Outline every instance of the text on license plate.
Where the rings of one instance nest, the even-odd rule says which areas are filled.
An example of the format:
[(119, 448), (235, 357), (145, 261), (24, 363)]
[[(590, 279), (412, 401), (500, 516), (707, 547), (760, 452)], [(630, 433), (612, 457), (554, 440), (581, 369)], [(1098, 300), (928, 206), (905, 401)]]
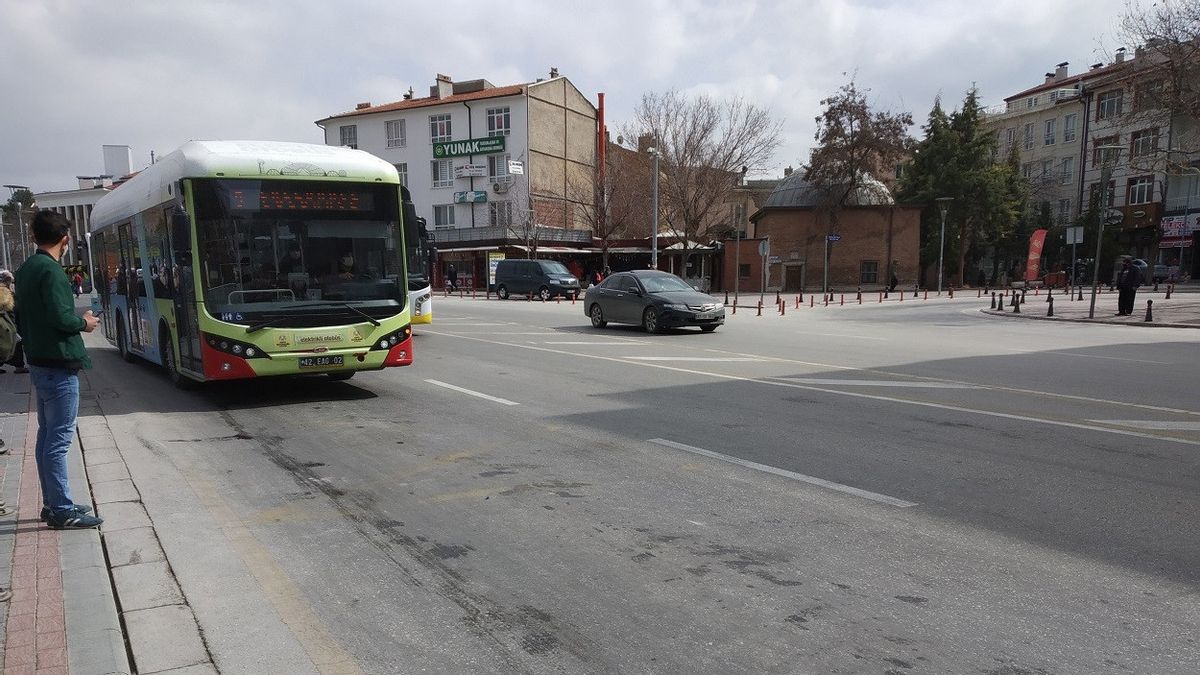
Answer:
[(710, 311), (708, 312), (701, 312), (696, 314), (696, 318), (699, 320), (713, 319), (719, 316), (720, 313), (717, 311)]
[(325, 356), (319, 356), (299, 357), (298, 362), (299, 368), (303, 369), (310, 368), (339, 367), (344, 365), (344, 356), (340, 355), (327, 355)]

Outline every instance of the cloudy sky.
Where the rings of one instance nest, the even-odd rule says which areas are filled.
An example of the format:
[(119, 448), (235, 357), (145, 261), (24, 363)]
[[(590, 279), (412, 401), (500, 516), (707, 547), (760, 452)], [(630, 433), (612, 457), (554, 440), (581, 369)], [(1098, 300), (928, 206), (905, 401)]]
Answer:
[(75, 176), (102, 172), (102, 144), (131, 145), (135, 169), (190, 139), (261, 139), (323, 142), (314, 121), (368, 100), (376, 104), (398, 100), (410, 86), (423, 97), (439, 72), (459, 80), (485, 78), (498, 86), (531, 81), (555, 67), (589, 97), (605, 91), (610, 130), (627, 119), (643, 92), (676, 89), (720, 96), (741, 94), (765, 106), (784, 123), (784, 144), (763, 175), (781, 175), (784, 166), (800, 166), (808, 157), (821, 100), (853, 75), (879, 109), (910, 111), (921, 124), (939, 92), (951, 108), (975, 82), (987, 106), (1036, 83), (1059, 62), (1069, 61), (1072, 74), (1104, 60), (1119, 46), (1116, 27), (1127, 0), (993, 0), (989, 2), (877, 0), (657, 0), (460, 2), (261, 0), (0, 0), (0, 88), (3, 114), (0, 182), (30, 185), (35, 192), (75, 187)]

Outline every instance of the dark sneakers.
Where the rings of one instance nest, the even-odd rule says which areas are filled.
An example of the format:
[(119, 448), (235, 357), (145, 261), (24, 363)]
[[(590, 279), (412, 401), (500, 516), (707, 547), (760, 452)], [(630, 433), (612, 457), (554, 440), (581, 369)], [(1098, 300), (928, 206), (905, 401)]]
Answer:
[[(88, 514), (92, 512), (92, 507), (85, 505), (75, 505), (73, 509), (82, 514)], [(43, 507), (40, 514), (40, 518), (44, 523), (48, 523), (50, 518), (51, 512), (49, 508)]]
[(46, 523), (53, 529), (88, 529), (98, 527), (104, 520), (82, 510), (88, 507), (76, 506), (70, 509), (50, 514)]

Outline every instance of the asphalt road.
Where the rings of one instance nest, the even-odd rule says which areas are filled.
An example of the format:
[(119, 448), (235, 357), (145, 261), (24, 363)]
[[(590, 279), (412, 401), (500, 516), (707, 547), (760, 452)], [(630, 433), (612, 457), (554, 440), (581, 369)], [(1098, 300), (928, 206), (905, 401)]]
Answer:
[(221, 671), (432, 672), (1188, 673), (1200, 671), (1200, 490), (1200, 331), (1015, 321), (982, 316), (973, 300), (802, 309), (758, 318), (743, 310), (712, 335), (688, 329), (650, 336), (630, 327), (590, 328), (580, 305), (438, 298), (434, 326), (416, 328), (415, 365), (334, 382), (314, 378), (238, 383), (177, 392), (153, 366), (123, 364), (111, 349), (97, 347), (91, 379), (167, 552)]

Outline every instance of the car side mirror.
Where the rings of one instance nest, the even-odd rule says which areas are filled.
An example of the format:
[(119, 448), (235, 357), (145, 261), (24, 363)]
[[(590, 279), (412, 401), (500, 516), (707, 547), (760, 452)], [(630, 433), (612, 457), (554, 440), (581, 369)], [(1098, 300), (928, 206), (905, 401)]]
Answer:
[(630, 289), (630, 294), (640, 297), (643, 295), (641, 290), (637, 288), (634, 288)]

